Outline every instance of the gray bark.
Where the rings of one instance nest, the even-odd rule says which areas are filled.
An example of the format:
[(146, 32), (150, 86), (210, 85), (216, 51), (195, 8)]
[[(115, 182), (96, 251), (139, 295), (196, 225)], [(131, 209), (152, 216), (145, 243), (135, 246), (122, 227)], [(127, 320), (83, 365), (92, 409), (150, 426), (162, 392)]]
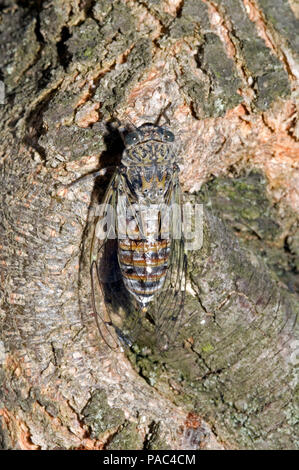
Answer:
[[(296, 186), (295, 163), (298, 133), (295, 114), (297, 23), (291, 4), (284, 0), (164, 1), (91, 1), (15, 2), (7, 0), (1, 10), (0, 78), (5, 84), (5, 101), (0, 107), (1, 117), (1, 346), (1, 442), (4, 449), (95, 449), (190, 448), (295, 449), (297, 444), (296, 386), (296, 353), (299, 349), (295, 329), (298, 307), (298, 239), (295, 191)], [(180, 151), (183, 162), (182, 183), (187, 198), (205, 203), (203, 248), (189, 254), (186, 306), (177, 348), (162, 355), (157, 349), (112, 353), (97, 332), (91, 308), (89, 274), (82, 253), (91, 201), (104, 192), (108, 181), (103, 177), (95, 188), (92, 181), (84, 181), (66, 194), (58, 191), (64, 185), (100, 166), (117, 164), (122, 147), (117, 130), (109, 123), (117, 118), (126, 124), (130, 118), (136, 125), (155, 119), (167, 104), (172, 128), (181, 141)], [(288, 152), (289, 161), (279, 154), (279, 144)], [(280, 179), (270, 167), (274, 160)]]

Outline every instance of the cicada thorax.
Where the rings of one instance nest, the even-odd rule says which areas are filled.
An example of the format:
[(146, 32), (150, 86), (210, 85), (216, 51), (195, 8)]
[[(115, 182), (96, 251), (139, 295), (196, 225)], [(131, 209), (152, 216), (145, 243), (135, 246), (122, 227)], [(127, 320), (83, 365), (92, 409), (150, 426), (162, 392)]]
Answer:
[(125, 234), (121, 239), (119, 230), (118, 245), (118, 260), (124, 283), (127, 289), (144, 309), (158, 294), (163, 287), (169, 265), (171, 242), (169, 231), (169, 203), (167, 195), (173, 172), (171, 167), (155, 163), (147, 166), (138, 166), (126, 169), (125, 176), (127, 184), (130, 189), (130, 204), (125, 216), (126, 228)]

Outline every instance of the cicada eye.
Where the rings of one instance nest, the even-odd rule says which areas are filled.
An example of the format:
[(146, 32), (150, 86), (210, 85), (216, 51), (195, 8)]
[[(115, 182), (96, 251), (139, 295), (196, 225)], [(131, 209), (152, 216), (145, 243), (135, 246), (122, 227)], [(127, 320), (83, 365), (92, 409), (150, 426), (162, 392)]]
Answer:
[(125, 145), (131, 145), (139, 141), (139, 136), (137, 132), (131, 132), (125, 136)]
[(166, 137), (167, 141), (172, 142), (174, 141), (174, 135), (173, 133), (169, 131), (165, 131), (165, 139)]

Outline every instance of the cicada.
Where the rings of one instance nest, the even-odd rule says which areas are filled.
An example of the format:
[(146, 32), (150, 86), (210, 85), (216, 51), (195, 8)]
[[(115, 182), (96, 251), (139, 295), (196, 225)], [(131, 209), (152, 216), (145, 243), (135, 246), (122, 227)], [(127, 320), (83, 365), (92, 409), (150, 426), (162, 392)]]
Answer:
[[(131, 345), (139, 337), (148, 332), (153, 335), (159, 347), (167, 350), (178, 333), (184, 300), (186, 261), (182, 231), (181, 212), (182, 198), (179, 180), (179, 169), (174, 135), (168, 128), (150, 123), (146, 123), (126, 134), (124, 138), (125, 149), (122, 155), (121, 164), (115, 170), (95, 220), (90, 253), (90, 266), (93, 307), (98, 326), (102, 336), (112, 349), (119, 347), (119, 342)], [(104, 293), (105, 312), (101, 303), (103, 298)]]

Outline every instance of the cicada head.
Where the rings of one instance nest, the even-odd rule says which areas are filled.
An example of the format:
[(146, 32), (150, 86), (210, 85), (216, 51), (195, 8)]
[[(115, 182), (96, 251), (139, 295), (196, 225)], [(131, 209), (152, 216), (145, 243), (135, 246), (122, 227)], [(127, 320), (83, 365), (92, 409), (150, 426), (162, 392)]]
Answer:
[(129, 133), (125, 137), (125, 143), (126, 149), (123, 155), (122, 162), (124, 166), (137, 165), (147, 166), (145, 165), (158, 164), (169, 165), (175, 162), (176, 152), (175, 154), (174, 139), (175, 141), (174, 134), (169, 130), (164, 127), (149, 123), (145, 123), (134, 131)]

